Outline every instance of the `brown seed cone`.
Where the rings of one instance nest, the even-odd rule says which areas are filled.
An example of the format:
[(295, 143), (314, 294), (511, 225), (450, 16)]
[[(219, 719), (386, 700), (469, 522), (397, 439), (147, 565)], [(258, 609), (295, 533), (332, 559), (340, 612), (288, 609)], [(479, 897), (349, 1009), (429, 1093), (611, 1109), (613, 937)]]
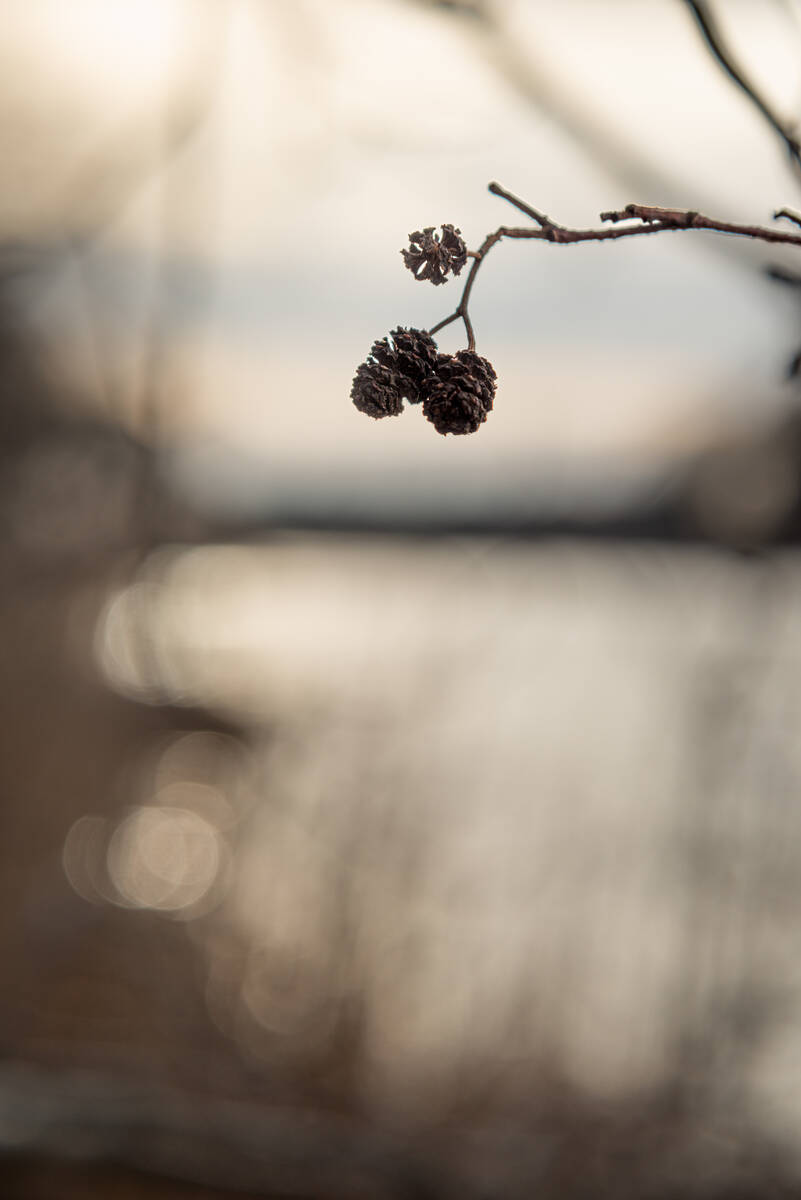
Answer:
[(496, 374), (491, 364), (473, 351), (463, 350), (453, 356), (441, 355), (435, 380), (423, 402), (423, 413), (441, 435), (474, 433), (486, 419), (488, 413), (492, 410), (496, 384)]
[(367, 360), (358, 366), (351, 390), (351, 399), (356, 408), (367, 415), (377, 419), (392, 415), (399, 415), (402, 411), (402, 381), (396, 373), (377, 362)]
[(403, 394), (410, 403), (418, 403), (424, 398), (433, 375), (437, 368), (439, 356), (435, 342), (427, 332), (413, 328), (397, 327), (388, 337), (375, 342), (370, 353), (371, 357), (403, 378)]
[(492, 364), (474, 351), (465, 349), (457, 352), (455, 358), (461, 363), (467, 365), (486, 390), (489, 396), (488, 412), (492, 407), (492, 402), (495, 393), (497, 376)]
[(435, 227), (427, 227), (409, 234), (409, 247), (400, 251), (406, 266), (419, 281), (430, 280), (435, 286), (446, 282), (449, 273), (458, 277), (467, 260), (467, 248), (460, 231), (451, 224), (443, 224), (441, 237), (434, 232)]
[(402, 410), (404, 397), (412, 404), (424, 399), (439, 361), (436, 345), (428, 333), (414, 328), (406, 329), (399, 327), (389, 335), (375, 342), (366, 360), (357, 369), (351, 391), (351, 398), (357, 409), (375, 418), (399, 414)]

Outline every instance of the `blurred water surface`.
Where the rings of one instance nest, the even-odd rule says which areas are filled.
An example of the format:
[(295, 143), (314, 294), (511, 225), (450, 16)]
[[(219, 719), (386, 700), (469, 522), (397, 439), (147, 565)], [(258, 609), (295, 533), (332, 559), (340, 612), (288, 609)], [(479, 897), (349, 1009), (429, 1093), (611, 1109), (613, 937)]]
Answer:
[[(745, 559), (722, 552), (618, 544), (592, 550), (578, 543), (400, 542), (307, 538), (251, 546), (164, 550), (104, 610), (95, 647), (107, 680), (127, 694), (218, 707), (256, 734), (255, 798), (238, 817), (205, 794), (176, 800), (223, 841), (235, 830), (231, 864), (212, 911), (196, 916), (193, 935), (208, 974), (207, 999), (216, 1020), (256, 1058), (332, 1055), (346, 1025), (357, 1090), (377, 1109), (416, 1114), (455, 1103), (461, 1090), (483, 1080), (496, 1103), (510, 1103), (524, 1080), (553, 1073), (606, 1100), (659, 1091), (678, 1078), (700, 1106), (736, 1105), (736, 1115), (794, 1143), (798, 1092), (788, 1077), (801, 1032), (796, 917), (798, 903), (801, 681), (801, 567), (794, 553)], [(145, 825), (118, 827), (107, 848), (118, 876), (120, 836), (140, 846), (160, 835), (165, 793), (159, 792)], [(209, 886), (222, 860), (207, 852), (191, 878)]]

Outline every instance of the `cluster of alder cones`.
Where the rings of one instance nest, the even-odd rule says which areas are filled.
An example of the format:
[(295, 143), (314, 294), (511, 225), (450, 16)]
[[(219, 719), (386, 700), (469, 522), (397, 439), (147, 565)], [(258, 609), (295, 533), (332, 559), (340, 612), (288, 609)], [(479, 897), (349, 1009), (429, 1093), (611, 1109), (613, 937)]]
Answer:
[[(475, 433), (492, 409), (496, 385), (496, 374), (491, 364), (472, 349), (462, 350), (453, 355), (440, 353), (431, 335), (423, 330), (399, 327), (373, 345), (367, 358), (356, 370), (350, 397), (358, 410), (376, 419), (401, 414), (405, 402), (422, 405), (423, 414), (442, 435)], [(442, 237), (437, 236), (432, 227), (410, 234), (410, 248), (401, 251), (407, 267), (417, 279), (429, 281), (435, 285), (445, 282), (448, 274), (458, 275), (467, 261), (467, 251), (459, 230), (450, 225), (442, 225)]]

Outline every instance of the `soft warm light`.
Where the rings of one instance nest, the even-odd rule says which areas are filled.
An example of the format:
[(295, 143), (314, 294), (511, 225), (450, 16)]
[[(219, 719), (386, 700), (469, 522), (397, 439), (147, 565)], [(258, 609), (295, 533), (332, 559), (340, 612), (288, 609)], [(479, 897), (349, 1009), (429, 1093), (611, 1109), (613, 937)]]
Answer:
[(62, 850), (62, 866), (67, 879), (75, 892), (84, 899), (92, 903), (99, 904), (110, 899), (105, 859), (109, 830), (109, 821), (102, 816), (89, 814), (81, 817), (72, 825), (65, 838)]
[(116, 830), (109, 843), (107, 859), (109, 874), (123, 901), (134, 907), (174, 912), (195, 906), (208, 894), (218, 875), (222, 860), (222, 848), (217, 830), (207, 821), (189, 810), (167, 807), (142, 807), (135, 810)]
[(189, 15), (184, 0), (70, 0), (69, 4), (56, 0), (41, 0), (32, 6), (26, 4), (26, 26), (36, 36), (38, 53), (53, 60), (59, 74), (76, 76), (79, 83), (113, 83), (117, 96), (121, 87), (125, 93), (133, 88), (143, 92), (164, 80), (175, 64), (182, 25)]
[(95, 657), (104, 676), (119, 693), (136, 699), (160, 701), (166, 697), (166, 684), (161, 672), (154, 640), (154, 625), (159, 606), (163, 601), (163, 592), (156, 583), (138, 582), (111, 595), (99, 620), (95, 637)]

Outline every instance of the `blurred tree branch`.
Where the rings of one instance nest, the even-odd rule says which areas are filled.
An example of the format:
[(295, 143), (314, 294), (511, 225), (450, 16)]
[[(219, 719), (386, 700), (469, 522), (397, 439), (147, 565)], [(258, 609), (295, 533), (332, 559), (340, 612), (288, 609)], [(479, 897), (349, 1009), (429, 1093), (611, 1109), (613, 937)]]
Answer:
[(709, 51), (724, 72), (744, 93), (785, 145), (795, 170), (801, 169), (801, 145), (786, 123), (780, 119), (771, 106), (737, 61), (731, 49), (727, 44), (709, 4), (704, 0), (682, 0), (696, 22)]
[[(487, 0), (413, 0), (420, 6), (446, 11), (455, 17), (470, 18), (470, 28), (478, 34), (483, 52), (497, 74), (520, 98), (553, 121), (592, 162), (629, 193), (675, 200), (692, 196), (699, 206), (713, 210), (725, 207), (725, 197), (702, 194), (696, 180), (682, 179), (647, 150), (634, 144), (599, 116), (592, 95), (584, 99), (572, 80), (564, 80), (507, 24), (500, 5)], [(755, 256), (745, 244), (721, 246), (718, 242), (715, 248), (724, 252), (728, 259), (752, 270)]]

